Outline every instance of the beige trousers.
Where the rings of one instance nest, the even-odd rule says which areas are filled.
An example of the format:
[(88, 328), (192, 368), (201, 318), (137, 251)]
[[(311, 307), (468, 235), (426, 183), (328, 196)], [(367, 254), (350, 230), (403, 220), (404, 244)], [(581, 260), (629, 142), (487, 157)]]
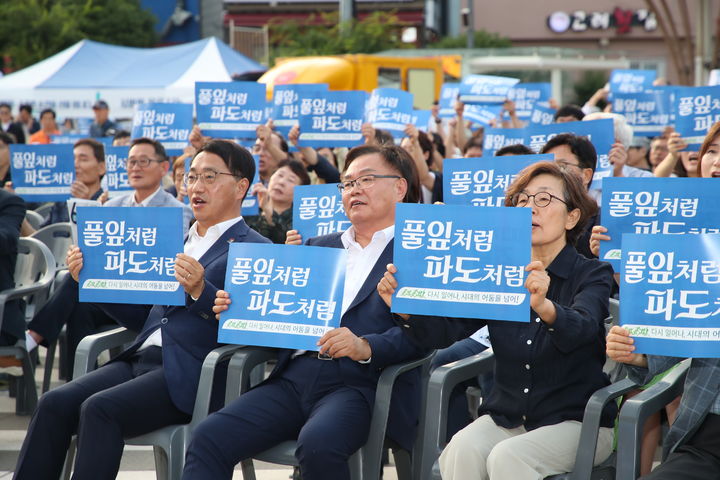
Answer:
[[(550, 475), (569, 472), (573, 469), (581, 428), (581, 422), (569, 421), (528, 431), (522, 426), (510, 429), (497, 426), (489, 415), (483, 415), (458, 433), (453, 437), (440, 456), (440, 467), (443, 480), (541, 480)], [(595, 465), (605, 460), (612, 452), (613, 438), (613, 428), (600, 428), (595, 457)]]

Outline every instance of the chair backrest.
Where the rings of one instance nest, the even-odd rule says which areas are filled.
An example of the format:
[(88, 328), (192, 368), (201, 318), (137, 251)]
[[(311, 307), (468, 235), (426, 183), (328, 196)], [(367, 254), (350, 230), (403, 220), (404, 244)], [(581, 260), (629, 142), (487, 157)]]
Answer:
[(31, 237), (40, 241), (48, 247), (55, 259), (55, 265), (57, 269), (62, 269), (67, 267), (66, 260), (67, 251), (72, 243), (72, 224), (68, 222), (62, 222), (48, 225), (35, 232)]
[(34, 210), (37, 214), (41, 215), (46, 220), (49, 216), (54, 204), (54, 202), (47, 202), (40, 206)]
[(26, 299), (26, 302), (30, 304), (35, 303), (35, 312), (39, 307), (38, 302), (44, 302), (47, 298), (47, 294), (55, 275), (56, 270), (53, 256), (48, 247), (38, 240), (33, 238), (19, 238), (16, 266), (14, 274), (15, 284), (15, 288), (24, 287), (35, 286), (39, 287), (39, 291), (34, 294), (31, 299)]
[(43, 216), (32, 210), (27, 210), (26, 213), (25, 218), (28, 222), (35, 230), (39, 229), (44, 220)]

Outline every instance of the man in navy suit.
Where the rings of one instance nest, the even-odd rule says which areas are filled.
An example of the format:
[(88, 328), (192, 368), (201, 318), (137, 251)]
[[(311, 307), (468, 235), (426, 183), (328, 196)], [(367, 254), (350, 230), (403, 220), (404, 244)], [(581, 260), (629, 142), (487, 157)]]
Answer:
[[(298, 439), (297, 455), (304, 480), (330, 479), (335, 480), (350, 479), (347, 459), (367, 441), (375, 392), (381, 371), (386, 366), (420, 357), (427, 352), (415, 346), (396, 324), (392, 314), (377, 292), (376, 287), (392, 257), (396, 203), (417, 200), (417, 183), (413, 162), (405, 151), (395, 146), (361, 146), (349, 151), (341, 185), (343, 205), (352, 225), (346, 232), (309, 239), (307, 245), (346, 249), (348, 253), (340, 328), (329, 331), (318, 342), (320, 352), (281, 350), (276, 367), (268, 379), (201, 423), (195, 432), (187, 456), (183, 479), (230, 479), (237, 463), (286, 440)], [(406, 448), (411, 448), (418, 418), (420, 397), (418, 370), (399, 378), (394, 393), (388, 435)], [(228, 292), (218, 292), (215, 313), (225, 310), (230, 300)], [(299, 236), (292, 230), (288, 237), (290, 243)]]
[[(232, 142), (217, 140), (208, 143), (196, 154), (186, 178), (191, 205), (197, 222), (191, 228), (184, 249), (175, 259), (175, 277), (186, 292), (186, 304), (182, 306), (152, 306), (104, 304), (102, 309), (115, 318), (129, 324), (145, 321), (135, 343), (112, 362), (84, 376), (49, 392), (42, 397), (34, 414), (20, 454), (14, 479), (58, 478), (72, 435), (78, 433), (78, 443), (74, 479), (114, 479), (118, 471), (123, 448), (123, 439), (143, 434), (167, 425), (188, 422), (191, 417), (202, 364), (206, 355), (217, 346), (217, 323), (211, 314), (216, 292), (224, 286), (228, 246), (232, 242), (270, 243), (267, 239), (250, 230), (240, 215), (242, 202), (254, 173), (254, 162), (250, 153)], [(73, 247), (68, 256), (69, 271), (76, 282), (83, 263), (81, 250)]]

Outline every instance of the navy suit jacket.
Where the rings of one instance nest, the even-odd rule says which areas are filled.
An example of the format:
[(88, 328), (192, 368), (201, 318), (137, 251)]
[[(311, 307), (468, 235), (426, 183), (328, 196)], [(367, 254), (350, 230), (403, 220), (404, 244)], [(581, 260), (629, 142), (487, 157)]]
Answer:
[[(25, 204), (21, 198), (4, 190), (0, 190), (0, 291), (13, 288), (15, 284), (14, 274), (16, 265), (18, 242), (20, 234), (20, 227), (26, 212)], [(13, 300), (5, 305), (4, 315), (0, 321), (1, 331), (17, 338), (24, 338), (25, 325), (24, 310), (21, 300)]]
[[(382, 369), (390, 365), (418, 358), (426, 354), (428, 350), (416, 346), (397, 324), (390, 310), (377, 292), (376, 288), (386, 269), (386, 265), (392, 262), (393, 242), (391, 241), (382, 253), (356, 296), (343, 316), (340, 325), (349, 328), (355, 335), (362, 336), (368, 341), (372, 351), (371, 363), (362, 364), (346, 357), (335, 360), (339, 363), (342, 378), (347, 386), (358, 390), (372, 407), (374, 403), (375, 392)], [(419, 416), (421, 391), (419, 370), (415, 369), (400, 376), (395, 384), (388, 423), (388, 436), (408, 450), (412, 447)], [(305, 244), (309, 245), (336, 248), (343, 248), (339, 233), (309, 239)], [(290, 350), (281, 350), (276, 367), (270, 377), (276, 376), (286, 368), (294, 351)]]
[(172, 402), (182, 411), (191, 414), (193, 410), (202, 364), (208, 353), (219, 346), (217, 342), (218, 324), (212, 309), (217, 291), (224, 288), (225, 276), (229, 244), (233, 242), (270, 243), (267, 239), (249, 228), (244, 220), (240, 220), (228, 229), (199, 260), (205, 271), (205, 287), (200, 297), (195, 302), (186, 293), (186, 306), (153, 306), (110, 304), (101, 304), (101, 308), (118, 322), (132, 329), (132, 322), (144, 322), (143, 326), (135, 325), (135, 329), (141, 331), (133, 345), (123, 352), (117, 359), (126, 359), (133, 354), (152, 333), (161, 327), (164, 372)]

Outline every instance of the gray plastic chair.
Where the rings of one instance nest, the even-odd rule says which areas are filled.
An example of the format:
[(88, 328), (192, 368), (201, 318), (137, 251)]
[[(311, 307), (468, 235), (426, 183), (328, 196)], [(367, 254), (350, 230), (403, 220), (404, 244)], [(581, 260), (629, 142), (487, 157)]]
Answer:
[(39, 230), (40, 226), (46, 219), (40, 214), (32, 210), (27, 210), (26, 213), (25, 218), (34, 230)]
[(677, 397), (682, 394), (686, 375), (690, 367), (691, 358), (681, 362), (663, 378), (654, 385), (626, 401), (620, 412), (618, 432), (617, 463), (617, 480), (634, 480), (640, 475), (640, 457), (643, 428), (648, 417), (662, 409)]
[[(423, 368), (422, 381), (425, 385), (430, 365), (434, 352), (420, 359), (390, 366), (383, 369), (378, 384), (368, 440), (366, 444), (348, 459), (352, 480), (369, 479), (377, 479), (381, 477), (383, 449), (393, 386), (395, 381), (400, 374), (416, 368)], [(231, 401), (257, 381), (257, 369), (276, 357), (277, 351), (253, 347), (245, 347), (233, 356), (228, 369), (228, 382), (226, 388), (226, 403)], [(298, 464), (295, 454), (297, 446), (295, 441), (286, 441), (257, 455), (254, 459), (277, 464), (297, 466)], [(252, 458), (241, 463), (244, 480), (256, 480)], [(406, 470), (412, 468), (406, 465)]]
[[(127, 445), (153, 445), (158, 480), (180, 480), (184, 464), (185, 454), (192, 432), (199, 422), (206, 418), (209, 412), (213, 380), (216, 366), (221, 362), (228, 360), (242, 346), (230, 345), (217, 348), (208, 354), (203, 363), (191, 423), (167, 426), (144, 435), (124, 440)], [(98, 355), (102, 352), (132, 342), (137, 335), (121, 327), (110, 331), (88, 336), (80, 342), (76, 353), (73, 379), (94, 370)], [(68, 453), (62, 478), (69, 479), (76, 446), (74, 438)]]
[[(441, 479), (437, 460), (445, 445), (448, 406), (451, 394), (457, 384), (481, 374), (491, 372), (494, 367), (494, 355), (491, 348), (481, 353), (437, 368), (431, 373), (428, 392), (425, 433), (421, 436), (423, 443), (420, 454), (418, 478), (422, 480)], [(607, 480), (614, 478), (614, 456), (601, 465), (593, 467), (594, 455), (602, 411), (608, 402), (638, 386), (628, 378), (595, 392), (588, 401), (584, 414), (579, 445), (577, 452), (574, 471), (566, 474), (555, 475), (547, 478), (555, 480), (598, 480), (602, 479)]]
[(66, 258), (69, 247), (72, 243), (72, 224), (68, 222), (62, 222), (45, 226), (33, 233), (31, 237), (43, 242), (51, 251), (55, 259), (56, 270), (67, 269)]
[(40, 215), (46, 220), (49, 216), (51, 211), (54, 205), (54, 202), (46, 202), (34, 210), (34, 212)]
[[(26, 309), (37, 310), (47, 298), (49, 290), (55, 274), (55, 264), (51, 253), (45, 245), (36, 239), (28, 238), (19, 238), (18, 251), (14, 275), (15, 283), (15, 288), (0, 291), (0, 329), (2, 325), (6, 303), (13, 300), (23, 299), (26, 305)], [(16, 345), (0, 347), (0, 355), (6, 356), (12, 355), (21, 360), (23, 373), (20, 377), (11, 376), (10, 388), (16, 395), (16, 415), (28, 415), (33, 412), (37, 404), (37, 391), (34, 376), (34, 366), (26, 347), (24, 338), (17, 340)]]

